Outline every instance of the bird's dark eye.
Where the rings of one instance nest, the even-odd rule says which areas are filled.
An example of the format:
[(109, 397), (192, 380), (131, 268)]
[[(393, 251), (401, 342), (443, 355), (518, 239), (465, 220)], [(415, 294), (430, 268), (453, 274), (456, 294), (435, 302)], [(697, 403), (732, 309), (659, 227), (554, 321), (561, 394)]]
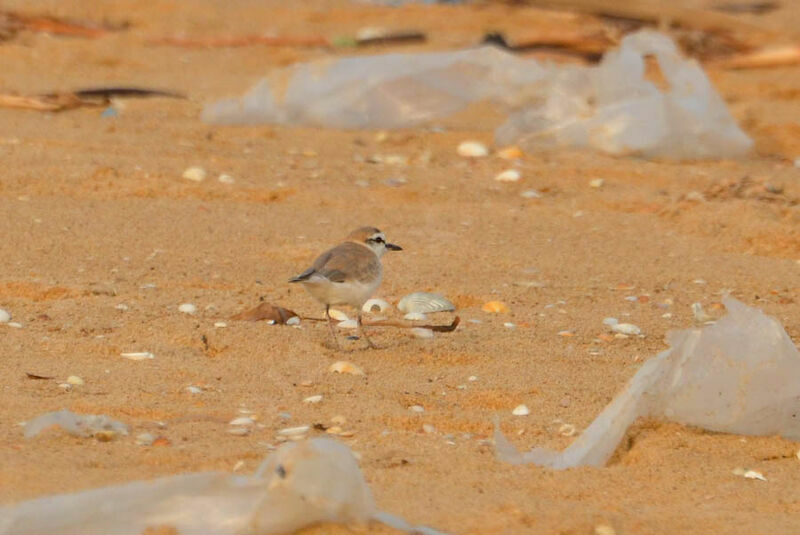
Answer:
[(385, 240), (381, 237), (376, 237), (374, 238), (370, 238), (369, 241), (377, 243), (385, 243)]

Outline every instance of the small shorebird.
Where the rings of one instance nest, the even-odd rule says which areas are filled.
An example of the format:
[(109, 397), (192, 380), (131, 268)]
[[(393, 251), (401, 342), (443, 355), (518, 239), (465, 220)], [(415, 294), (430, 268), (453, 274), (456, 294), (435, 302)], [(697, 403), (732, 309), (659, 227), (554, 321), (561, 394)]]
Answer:
[(382, 278), (381, 256), (388, 250), (395, 251), (403, 250), (398, 246), (387, 242), (383, 233), (378, 228), (366, 226), (357, 229), (350, 233), (344, 242), (325, 252), (314, 261), (311, 267), (288, 281), (291, 283), (300, 282), (315, 299), (325, 305), (325, 312), (331, 336), (335, 347), (339, 348), (329, 311), (331, 306), (346, 305), (354, 307), (357, 311), (357, 322), (358, 332), (367, 342), (369, 348), (376, 348), (362, 328), (362, 307), (380, 285)]

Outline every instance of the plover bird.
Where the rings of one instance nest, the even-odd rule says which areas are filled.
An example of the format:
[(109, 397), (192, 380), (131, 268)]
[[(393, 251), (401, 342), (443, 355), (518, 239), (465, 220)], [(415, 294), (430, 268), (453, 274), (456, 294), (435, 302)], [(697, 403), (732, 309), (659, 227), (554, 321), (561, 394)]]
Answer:
[(387, 250), (400, 251), (401, 247), (387, 242), (383, 233), (378, 228), (366, 226), (355, 230), (348, 235), (344, 242), (321, 254), (308, 269), (288, 281), (291, 283), (300, 282), (315, 299), (325, 305), (325, 312), (331, 336), (335, 347), (339, 348), (329, 310), (331, 306), (348, 305), (357, 309), (357, 326), (359, 335), (363, 337), (370, 348), (377, 348), (362, 329), (362, 306), (369, 299), (379, 286), (382, 280), (382, 271), (381, 257)]

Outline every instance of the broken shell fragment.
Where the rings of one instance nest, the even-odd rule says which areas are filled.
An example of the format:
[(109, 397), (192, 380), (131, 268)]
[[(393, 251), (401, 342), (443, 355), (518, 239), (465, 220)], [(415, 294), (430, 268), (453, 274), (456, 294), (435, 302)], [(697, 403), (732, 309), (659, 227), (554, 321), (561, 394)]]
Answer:
[(362, 307), (362, 312), (383, 312), (392, 307), (386, 300), (375, 298), (373, 298), (366, 301)]
[(178, 310), (183, 313), (191, 315), (196, 313), (197, 309), (197, 308), (194, 304), (188, 303), (184, 303), (180, 305), (179, 304)]
[(405, 296), (400, 301), (397, 306), (400, 311), (406, 313), (429, 313), (455, 310), (455, 306), (450, 301), (440, 294), (423, 292), (416, 292)]
[(196, 182), (201, 182), (206, 179), (207, 174), (205, 170), (201, 167), (197, 166), (193, 166), (188, 168), (183, 172), (182, 177), (188, 180)]
[(331, 308), (328, 312), (329, 316), (334, 320), (341, 322), (347, 321), (349, 319), (347, 315), (343, 312), (337, 309)]
[(457, 152), (460, 156), (468, 158), (473, 158), (486, 157), (489, 153), (488, 147), (482, 143), (475, 141), (465, 141), (458, 144)]
[(525, 416), (530, 414), (530, 410), (529, 409), (526, 405), (522, 404), (520, 404), (512, 410), (512, 414), (518, 416)]
[(358, 324), (356, 319), (346, 319), (348, 320), (340, 321), (337, 325), (338, 327), (342, 329), (356, 329), (358, 328)]
[(507, 305), (501, 301), (489, 301), (483, 305), (482, 310), (488, 313), (508, 313), (509, 309)]
[(310, 404), (314, 404), (318, 403), (322, 401), (323, 397), (322, 395), (312, 395), (314, 396), (305, 397), (307, 398), (303, 399), (303, 403)]
[(5, 310), (4, 309), (0, 309), (0, 323), (8, 323), (11, 319), (11, 314)]
[(518, 170), (514, 169), (509, 169), (497, 174), (494, 178), (494, 180), (500, 182), (518, 182), (521, 178), (521, 174)]
[(249, 426), (254, 424), (254, 419), (250, 417), (238, 417), (229, 422), (229, 425), (238, 426)]
[(249, 434), (250, 432), (250, 428), (248, 427), (233, 427), (228, 429), (227, 428), (227, 433), (236, 436), (244, 436)]
[(67, 383), (74, 386), (79, 386), (84, 384), (84, 380), (81, 377), (72, 375), (73, 376), (69, 376), (66, 380), (66, 384)]
[(365, 375), (364, 370), (352, 363), (347, 361), (338, 361), (330, 365), (328, 371), (332, 373), (339, 373), (355, 375)]
[(627, 323), (618, 323), (611, 326), (611, 330), (616, 333), (627, 335), (637, 335), (641, 334), (641, 329), (637, 326), (633, 324)]
[(150, 352), (128, 352), (126, 353), (121, 353), (121, 357), (131, 360), (138, 361), (150, 359), (154, 359), (154, 354)]
[(307, 425), (303, 425), (294, 427), (286, 428), (279, 430), (277, 434), (280, 436), (289, 437), (295, 437), (304, 435), (308, 433), (311, 427)]

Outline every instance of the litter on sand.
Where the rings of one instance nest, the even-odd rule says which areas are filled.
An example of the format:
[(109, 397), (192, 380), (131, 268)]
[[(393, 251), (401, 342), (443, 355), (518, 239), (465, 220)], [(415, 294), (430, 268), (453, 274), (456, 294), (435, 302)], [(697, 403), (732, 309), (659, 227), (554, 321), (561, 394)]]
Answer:
[[(606, 53), (598, 66), (556, 66), (521, 58), (492, 46), (449, 52), (394, 54), (353, 57), (298, 64), (273, 72), (240, 98), (227, 99), (205, 106), (202, 120), (216, 124), (293, 124), (341, 128), (402, 128), (444, 118), (476, 102), (490, 101), (504, 109), (509, 119), (494, 132), (498, 145), (517, 144), (528, 150), (557, 146), (589, 147), (615, 155), (640, 155), (645, 157), (679, 159), (723, 158), (744, 155), (753, 143), (739, 127), (698, 63), (682, 57), (671, 38), (652, 30), (643, 30), (624, 36), (619, 47)], [(646, 78), (646, 58), (654, 55), (668, 88), (663, 90)]]
[(426, 535), (443, 535), (432, 528), (411, 525), (401, 518), (377, 510), (370, 490), (351, 451), (344, 445), (328, 438), (317, 438), (301, 443), (287, 443), (268, 456), (253, 475), (242, 476), (218, 472), (193, 473), (41, 498), (6, 506), (0, 506), (0, 535), (139, 535), (143, 533), (173, 533), (183, 535), (259, 535), (286, 534), (314, 524), (330, 522), (366, 528), (372, 522), (382, 523), (404, 532)]
[(105, 415), (77, 414), (67, 410), (61, 410), (42, 414), (27, 422), (24, 428), (24, 434), (26, 438), (31, 438), (36, 436), (46, 429), (53, 426), (59, 426), (69, 434), (82, 437), (90, 437), (105, 433), (107, 437), (116, 434), (127, 435), (129, 430), (126, 425)]
[(584, 465), (603, 466), (611, 457), (631, 424), (639, 417), (656, 417), (717, 432), (750, 435), (780, 435), (793, 440), (800, 440), (800, 382), (792, 378), (800, 377), (800, 353), (778, 321), (728, 296), (722, 300), (729, 313), (712, 325), (701, 329), (689, 329), (670, 332), (667, 337), (670, 348), (647, 361), (614, 399), (571, 445), (561, 453), (540, 447), (522, 454), (503, 436), (498, 427), (495, 432), (496, 455), (500, 460), (516, 464), (530, 463), (561, 469)]

